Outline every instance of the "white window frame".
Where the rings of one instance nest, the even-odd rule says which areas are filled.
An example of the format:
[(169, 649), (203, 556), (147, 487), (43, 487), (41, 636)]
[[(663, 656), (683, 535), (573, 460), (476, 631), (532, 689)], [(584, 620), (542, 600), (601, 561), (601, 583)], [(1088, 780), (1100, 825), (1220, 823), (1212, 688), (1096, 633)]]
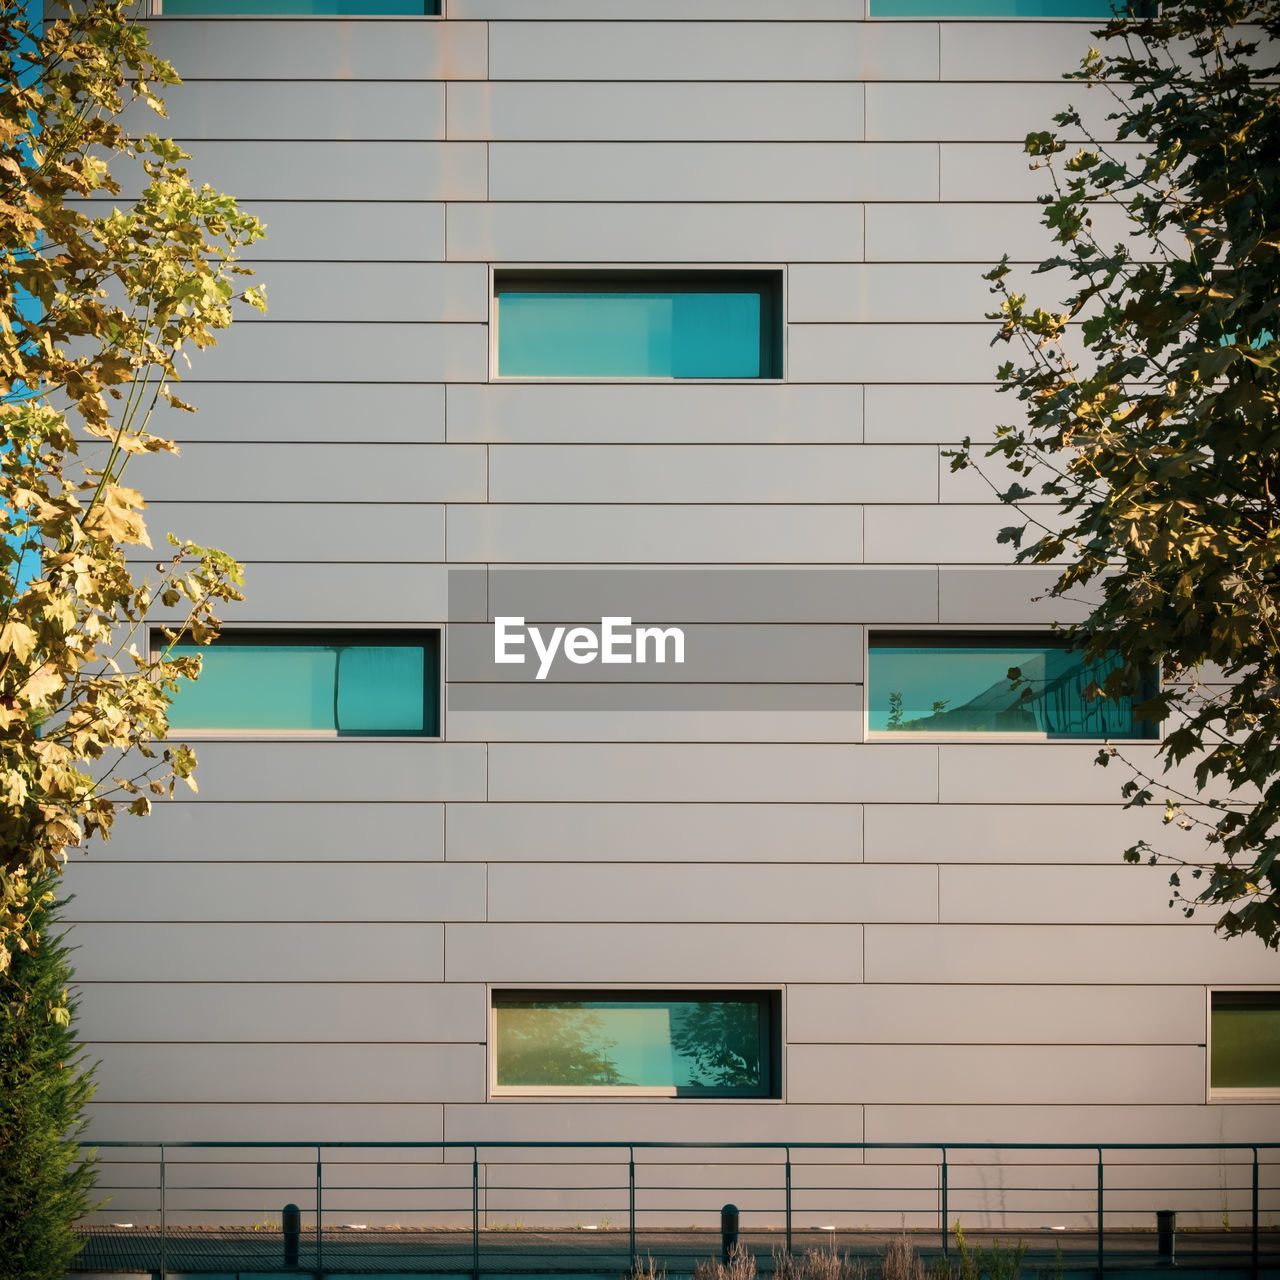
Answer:
[(1280, 1100), (1280, 1086), (1243, 1088), (1213, 1088), (1212, 1083), (1212, 1006), (1214, 993), (1235, 992), (1274, 994), (1280, 1006), (1280, 984), (1216, 984), (1205, 989), (1205, 1096), (1207, 1102), (1217, 1104), (1252, 1103), (1273, 1103)]

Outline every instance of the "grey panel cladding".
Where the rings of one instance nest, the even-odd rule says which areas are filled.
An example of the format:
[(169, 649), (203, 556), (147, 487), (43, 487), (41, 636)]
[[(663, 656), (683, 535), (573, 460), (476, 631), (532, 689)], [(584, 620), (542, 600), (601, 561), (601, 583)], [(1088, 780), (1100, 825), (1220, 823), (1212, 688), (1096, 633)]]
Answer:
[(301, 323), (265, 321), (237, 324), (219, 339), (218, 346), (192, 356), (191, 378), (218, 381), (345, 383), (483, 381), (488, 375), (488, 326), (477, 323)]
[(592, 983), (656, 984), (761, 984), (816, 980), (820, 974), (842, 982), (859, 982), (862, 974), (862, 924), (708, 924), (693, 928), (676, 924), (491, 923), (446, 925), (445, 976), (447, 981), (475, 981), (568, 984), (583, 982), (583, 957), (590, 956)]
[(853, 82), (765, 84), (757, 83), (465, 83), (448, 86), (448, 138), (453, 139), (523, 140), (692, 141), (849, 141), (863, 138), (863, 87)]
[[(641, 1102), (617, 1099), (602, 1107), (549, 1100), (537, 1106), (452, 1104), (445, 1110), (446, 1138), (453, 1140), (479, 1139), (541, 1141), (549, 1131), (574, 1139), (627, 1141), (640, 1131), (656, 1141), (716, 1141), (725, 1139), (724, 1104), (682, 1100), (673, 1104), (645, 1100)], [(732, 1104), (734, 1141), (828, 1141), (838, 1132), (840, 1141), (861, 1141), (861, 1109), (842, 1106), (786, 1106), (745, 1100)], [(739, 1153), (734, 1161), (746, 1159)]]
[(936, 24), (783, 22), (735, 23), (727, 30), (718, 23), (637, 22), (626, 27), (626, 39), (618, 39), (618, 26), (607, 22), (544, 22), (490, 22), (490, 78), (494, 80), (557, 80), (832, 81), (889, 78), (908, 80), (935, 79), (938, 71), (938, 28)]
[(284, 803), (276, 800), (206, 804), (189, 801), (156, 802), (146, 821), (119, 825), (112, 840), (92, 850), (94, 863), (185, 861), (207, 848), (232, 861), (351, 863), (355, 855), (376, 852), (379, 861), (435, 862), (444, 859), (444, 805), (427, 803), (382, 804), (331, 800), (313, 803)]
[[(353, 876), (348, 867), (336, 862), (313, 863), (304, 868), (295, 862), (239, 861), (227, 857), (217, 862), (110, 864), (87, 860), (74, 864), (65, 881), (77, 899), (63, 911), (67, 920), (121, 921), (366, 922), (421, 922), (485, 918), (485, 879), (483, 867), (462, 864), (365, 861), (361, 875)], [(242, 878), (252, 880), (253, 891), (246, 894)]]
[(190, 732), (184, 738), (200, 743), (198, 751), (202, 766), (199, 801), (324, 801), (339, 797), (384, 803), (482, 799), (485, 792), (485, 751), (481, 745), (407, 741), (271, 741), (252, 736), (241, 740), (202, 740)]
[[(326, 321), (340, 323), (390, 323), (487, 322), (489, 311), (489, 284), (486, 270), (480, 264), (395, 262), (365, 263), (263, 262), (254, 266), (255, 274), (266, 285), (269, 299), (268, 323), (284, 321)], [(415, 256), (414, 241), (402, 244), (406, 258)], [(244, 323), (262, 323), (257, 313), (248, 313)], [(342, 253), (342, 244), (330, 244), (329, 253)]]
[[(629, 613), (641, 618), (696, 623), (777, 623), (806, 628), (829, 624), (937, 621), (935, 568), (838, 566), (809, 567), (657, 568), (638, 566), (621, 571), (575, 568), (476, 566), (449, 569), (450, 619), (477, 623), (501, 615), (519, 615), (538, 621)], [(846, 654), (857, 668), (839, 664), (842, 674), (861, 670), (861, 658)], [(843, 643), (856, 642), (857, 636), (847, 631)]]
[(1209, 923), (1177, 923), (1142, 926), (1105, 925), (945, 924), (934, 926), (866, 925), (866, 975), (868, 981), (944, 983), (1007, 982), (1012, 974), (1022, 983), (1056, 983), (1068, 975), (1070, 982), (1099, 984), (1280, 983), (1280, 958), (1249, 938), (1236, 947), (1224, 946)]
[(683, 841), (668, 851), (669, 863), (595, 866), (524, 863), (489, 867), (489, 921), (603, 922), (647, 922), (661, 919), (675, 923), (859, 923), (874, 920), (931, 921), (937, 919), (937, 873), (935, 868), (819, 865), (743, 866), (729, 879), (718, 865), (698, 865), (699, 849)]
[(374, 1096), (387, 1102), (420, 1103), (423, 1080), (430, 1080), (436, 1101), (479, 1101), (484, 1095), (484, 1047), (476, 1045), (410, 1045), (327, 1043), (319, 1054), (313, 1045), (163, 1044), (115, 1045), (97, 1070), (97, 1098), (101, 1103), (124, 1102), (314, 1102), (353, 1103)]
[(581, 563), (585, 556), (595, 563), (634, 564), (743, 564), (846, 563), (862, 559), (862, 513), (858, 507), (823, 505), (777, 505), (767, 508), (745, 505), (635, 505), (620, 507), (574, 504), (485, 505), (450, 505), (446, 515), (449, 558), (453, 562), (500, 563)]
[(355, 422), (359, 423), (363, 443), (441, 443), (445, 437), (445, 400), (444, 387), (385, 382), (313, 383), (244, 382), (239, 384), (182, 380), (175, 389), (178, 397), (198, 410), (193, 414), (162, 407), (157, 409), (157, 430), (181, 441), (310, 441), (350, 443)]
[[(844, 266), (830, 263), (793, 265), (788, 272), (788, 319), (793, 323), (971, 323), (994, 306), (989, 282), (982, 278), (986, 268), (968, 263), (875, 263)], [(1030, 268), (1014, 268), (1006, 279), (1011, 289), (1032, 296), (1044, 281), (1034, 279)], [(1006, 397), (1000, 404), (1006, 414), (1015, 413), (1017, 406)]]
[[(867, 261), (913, 262), (977, 262), (987, 270), (1007, 252), (1013, 262), (1037, 263), (1057, 252), (1052, 232), (1041, 224), (1039, 208), (1032, 202), (1041, 191), (1028, 180), (1025, 191), (1004, 203), (984, 203), (982, 190), (968, 197), (950, 195), (935, 204), (874, 203), (866, 205), (866, 257)], [(1123, 214), (1104, 206), (1093, 212), (1095, 232), (1101, 244), (1128, 240), (1129, 224)], [(1033, 296), (1055, 305), (1068, 290), (1052, 275), (1039, 282)], [(1140, 261), (1144, 255), (1142, 241), (1131, 241), (1128, 248)], [(1006, 164), (1020, 167), (1012, 151), (1001, 149)]]
[[(245, 601), (223, 611), (227, 623), (414, 624), (443, 621), (447, 614), (447, 570), (441, 565), (390, 560), (379, 563), (358, 562), (318, 563), (248, 563), (245, 567)], [(332, 590), (336, 578), (343, 582), (340, 596)], [(364, 798), (345, 790), (339, 793), (357, 799)]]
[[(245, 250), (242, 256), (247, 262), (292, 260), (322, 262), (336, 258), (347, 261), (433, 261), (445, 258), (445, 205), (440, 202), (415, 201), (322, 200), (255, 200), (245, 209), (265, 223), (266, 238)], [(261, 271), (264, 280), (275, 274), (274, 268)]]
[[(450, 0), (450, 15), (455, 18), (540, 20), (563, 19), (665, 20), (734, 22), (756, 20), (775, 21), (778, 15), (776, 0)], [(794, 20), (845, 19), (849, 17), (848, 0), (790, 0), (786, 14)]]
[(938, 153), (935, 143), (701, 143), (495, 142), (489, 145), (489, 198), (493, 200), (746, 201), (764, 192), (786, 190), (796, 201), (931, 200), (939, 198)]
[(1123, 987), (1017, 986), (1004, 982), (990, 985), (948, 986), (868, 983), (857, 986), (791, 984), (787, 993), (787, 1034), (789, 1043), (848, 1044), (1006, 1044), (1014, 1027), (1018, 1044), (1112, 1044), (1199, 1045), (1203, 1034), (1204, 996), (1202, 987)]
[(431, 201), (486, 198), (485, 145), (470, 142), (352, 141), (307, 141), (293, 142), (252, 140), (238, 142), (204, 141), (200, 144), (201, 178), (218, 188), (234, 191), (247, 209), (258, 199)]
[(152, 46), (157, 55), (178, 65), (185, 80), (263, 79), (267, 80), (400, 81), (484, 78), (486, 74), (486, 25), (478, 22), (291, 21), (251, 23), (249, 39), (244, 25), (225, 21), (158, 20), (149, 25)]
[(846, 685), (721, 685), (704, 685), (563, 685), (553, 688), (541, 685), (449, 684), (446, 711), (449, 738), (454, 741), (521, 742), (673, 742), (850, 743), (862, 738), (860, 689)]
[(694, 384), (525, 384), (451, 385), (447, 390), (449, 440), (525, 443), (732, 443), (811, 442), (856, 443), (862, 438), (863, 388), (838, 386)]
[(298, 80), (290, 83), (286, 94), (275, 81), (245, 79), (208, 81), (190, 79), (164, 93), (167, 119), (161, 123), (144, 105), (127, 110), (122, 122), (133, 131), (162, 133), (182, 143), (235, 138), (298, 140), (432, 140), (445, 138), (445, 85), (427, 81), (405, 82)]
[(934, 767), (938, 748), (923, 744), (889, 744), (885, 746), (765, 745), (747, 744), (662, 746), (630, 743), (605, 745), (559, 744), (538, 747), (520, 744), (493, 744), (489, 754), (489, 799), (508, 801), (610, 801), (842, 803), (870, 801), (932, 802), (938, 797)]
[(909, 383), (917, 378), (921, 351), (930, 352), (930, 379), (949, 383), (994, 382), (996, 369), (1005, 356), (991, 349), (992, 329), (991, 324), (793, 324), (789, 325), (788, 368), (791, 379), (803, 382)]
[(1248, 1142), (1275, 1131), (1274, 1106), (1208, 1107), (1201, 1105), (1158, 1104), (1120, 1105), (1082, 1104), (1071, 1106), (916, 1104), (866, 1106), (867, 1141), (938, 1141), (977, 1142), (1007, 1140), (1008, 1131), (1017, 1132), (1024, 1141), (1066, 1142), (1079, 1141), (1081, 1133), (1104, 1134), (1113, 1142), (1147, 1142), (1156, 1134), (1177, 1132), (1187, 1142)]
[(656, 203), (649, 201), (622, 204), (607, 202), (508, 201), (501, 203), (450, 202), (448, 224), (448, 258), (498, 261), (676, 263), (738, 262), (855, 261), (863, 256), (863, 205), (847, 203)]
[(942, 80), (967, 81), (986, 80), (999, 81), (1008, 78), (1011, 68), (1016, 68), (1018, 80), (1059, 82), (1064, 72), (1075, 68), (1094, 42), (1089, 24), (1037, 22), (957, 22), (940, 24), (940, 76)]
[(402, 1141), (406, 1130), (423, 1142), (443, 1138), (443, 1106), (439, 1103), (404, 1102), (304, 1103), (291, 1101), (261, 1102), (106, 1103), (94, 1098), (86, 1110), (94, 1134), (99, 1141), (166, 1141), (176, 1132), (217, 1135), (220, 1141), (313, 1142), (318, 1133), (333, 1141)]
[(486, 455), (479, 445), (440, 445), (307, 443), (303, 444), (198, 442), (186, 445), (177, 461), (166, 455), (146, 455), (131, 462), (130, 478), (158, 501), (193, 503), (204, 502), (292, 502), (429, 504), (452, 498), (456, 501), (483, 501), (486, 487)]
[(1055, 130), (1066, 141), (1084, 143), (1088, 137), (1104, 137), (1109, 127), (1105, 117), (1115, 107), (1111, 98), (1088, 92), (1082, 84), (910, 83), (872, 83), (867, 85), (865, 137), (869, 140), (943, 140), (947, 141), (1008, 140), (1021, 144), (1030, 128), (1052, 128), (1053, 117), (1073, 103), (1079, 108), (1087, 133), (1077, 127)]
[(760, 504), (797, 503), (925, 502), (937, 499), (936, 451), (928, 448), (855, 446), (629, 446), (616, 444), (607, 446), (495, 446), (490, 449), (489, 501), (496, 503), (613, 503), (712, 502)]
[(1113, 866), (1024, 866), (1011, 873), (1007, 866), (947, 866), (940, 868), (939, 900), (941, 921), (956, 923), (1003, 922), (1015, 919), (1027, 923), (1066, 924), (1119, 923), (1164, 924), (1170, 922), (1168, 870), (1162, 867), (1130, 866), (1120, 863), (1117, 848)]
[(926, 1095), (943, 1103), (997, 1105), (1036, 1103), (1047, 1105), (1091, 1104), (1190, 1103), (1204, 1097), (1204, 1051), (1197, 1046), (1053, 1045), (1003, 1044), (995, 1054), (987, 1045), (959, 1044), (946, 1047), (948, 1070), (938, 1078), (938, 1046), (878, 1045), (792, 1046), (788, 1055), (788, 1099), (800, 1102), (835, 1100), (862, 1104), (908, 1102)]
[(995, 440), (995, 426), (1010, 419), (1008, 399), (1002, 399), (994, 385), (920, 384), (868, 384), (864, 389), (865, 407), (864, 439), (868, 442), (907, 443), (936, 442), (953, 447), (966, 437), (979, 443)]
[[(379, 560), (398, 547), (402, 562), (438, 563), (444, 557), (444, 509), (441, 505), (382, 502), (318, 503), (292, 502), (284, 515), (279, 505), (268, 501), (171, 503), (162, 501), (149, 503), (148, 526), (152, 533), (171, 529), (183, 538), (205, 546), (218, 545), (241, 561), (333, 564)], [(234, 619), (234, 612), (226, 612), (227, 620)]]
[(672, 851), (686, 850), (700, 862), (854, 862), (862, 860), (862, 807), (850, 804), (690, 804), (500, 803), (447, 805), (448, 859), (491, 863), (541, 861), (600, 863), (671, 860)]
[(79, 983), (118, 982), (151, 982), (161, 973), (168, 981), (213, 982), (437, 982), (443, 979), (444, 924), (326, 923), (322, 929), (306, 923), (153, 923), (82, 923), (76, 926), (76, 972)]
[[(260, 735), (195, 738), (200, 784), (69, 868), (85, 1034), (105, 1066), (93, 1129), (97, 1138), (403, 1139), (937, 1140), (1258, 1140), (1278, 1134), (1275, 1106), (1204, 1106), (1207, 984), (1280, 984), (1275, 955), (1168, 912), (1165, 873), (1118, 863), (1149, 819), (1115, 807), (1116, 773), (1093, 768), (1093, 744), (861, 741), (866, 628), (1040, 626), (1079, 618), (1083, 604), (1049, 599), (1053, 568), (1013, 567), (994, 537), (1010, 515), (948, 469), (944, 449), (1018, 418), (1019, 404), (997, 393), (985, 271), (1007, 251), (1033, 303), (1056, 306), (1062, 287), (1027, 270), (1053, 250), (1019, 140), (1074, 95), (1058, 78), (1090, 41), (1086, 21), (872, 21), (847, 0), (447, 0), (447, 20), (155, 21), (154, 40), (187, 81), (171, 95), (173, 133), (192, 142), (194, 177), (233, 192), (269, 233), (246, 254), (271, 302), (194, 359), (178, 391), (201, 411), (158, 415), (183, 455), (136, 464), (152, 527), (227, 548), (247, 560), (247, 601), (224, 612), (227, 626), (448, 626), (443, 741), (319, 741)], [(784, 1101), (487, 1099), (490, 985), (760, 987), (780, 991)], [(781, 270), (785, 305), (785, 382), (490, 381), (492, 270), (557, 266)], [(546, 687), (500, 679), (460, 641), (500, 612), (552, 624), (575, 622), (585, 569), (599, 578), (600, 612), (680, 623), (718, 655), (617, 688), (582, 667), (539, 702)], [(886, 1172), (855, 1162), (797, 1173), (797, 1186), (855, 1190), (868, 1211), (897, 1224), (903, 1186), (924, 1197), (936, 1226), (936, 1167), (909, 1160)], [(700, 1156), (655, 1163), (653, 1178), (712, 1190)], [(782, 1173), (771, 1154), (743, 1173), (744, 1196), (773, 1195)], [(1103, 242), (1124, 238), (1120, 219), (1097, 211)], [(1008, 1187), (1014, 1205), (1040, 1171), (1031, 1165)]]
[(483, 985), (459, 983), (293, 982), (190, 983), (157, 981), (153, 982), (81, 984), (76, 1027), (83, 1040), (97, 1042), (265, 1043), (312, 1042), (325, 1027), (334, 1038), (354, 1043), (485, 1042), (488, 1022), (487, 993)]
[[(1111, 802), (1086, 805), (1017, 803), (1016, 795), (1001, 803), (985, 804), (970, 802), (924, 806), (885, 804), (867, 805), (864, 819), (867, 860), (879, 862), (970, 863), (979, 850), (983, 864), (1018, 864), (1026, 870), (1041, 864), (1099, 863), (1118, 870), (1121, 851), (1144, 837), (1153, 838), (1153, 814), (1142, 809), (1123, 809)], [(1162, 828), (1159, 833), (1160, 846), (1191, 860), (1201, 836)], [(1168, 896), (1145, 885), (1143, 892), (1162, 905)], [(1009, 873), (1019, 885), (1021, 871)], [(990, 873), (990, 865), (975, 869)]]

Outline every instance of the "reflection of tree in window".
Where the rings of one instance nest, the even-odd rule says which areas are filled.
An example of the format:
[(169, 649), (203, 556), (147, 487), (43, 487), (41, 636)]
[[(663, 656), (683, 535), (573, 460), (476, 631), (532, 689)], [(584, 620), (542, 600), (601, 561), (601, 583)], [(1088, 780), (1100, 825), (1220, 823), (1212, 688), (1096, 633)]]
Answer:
[(1119, 669), (1123, 660), (1117, 655), (1088, 666), (1080, 659), (1048, 652), (1045, 656), (1047, 666), (1059, 666), (1058, 673), (1032, 677), (1019, 667), (1010, 667), (1006, 675), (960, 705), (949, 709), (946, 700), (933, 701), (930, 715), (905, 718), (902, 693), (890, 692), (887, 729), (922, 732), (1034, 732), (1104, 736), (1133, 730), (1132, 699), (1125, 697), (1108, 699), (1097, 695), (1109, 672)]
[(609, 1053), (617, 1044), (603, 1033), (603, 1018), (580, 1003), (531, 1002), (497, 1005), (497, 1084), (537, 1086), (612, 1085), (624, 1083)]
[(758, 1090), (762, 1083), (760, 1021), (760, 1006), (754, 1002), (707, 1001), (689, 1003), (672, 1007), (672, 1046), (683, 1059), (691, 1087)]

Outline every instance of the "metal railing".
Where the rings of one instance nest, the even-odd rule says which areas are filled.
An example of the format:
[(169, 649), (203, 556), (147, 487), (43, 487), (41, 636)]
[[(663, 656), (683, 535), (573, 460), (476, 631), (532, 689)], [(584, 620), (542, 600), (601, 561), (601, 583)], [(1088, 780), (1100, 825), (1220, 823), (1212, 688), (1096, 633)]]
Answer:
[[(1072, 1261), (1102, 1275), (1107, 1268), (1108, 1235), (1152, 1229), (1155, 1211), (1172, 1209), (1203, 1224), (1218, 1221), (1219, 1256), (1259, 1274), (1264, 1213), (1280, 1223), (1280, 1143), (1061, 1143), (537, 1141), (496, 1140), (419, 1142), (84, 1142), (98, 1153), (99, 1192), (113, 1194), (125, 1213), (149, 1219), (140, 1229), (156, 1247), (146, 1264), (162, 1278), (170, 1267), (182, 1224), (222, 1225), (226, 1234), (249, 1238), (247, 1215), (257, 1214), (264, 1196), (313, 1198), (306, 1273), (325, 1274), (326, 1235), (332, 1253), (348, 1247), (334, 1236), (334, 1215), (355, 1211), (398, 1222), (406, 1215), (437, 1225), (418, 1244), (449, 1256), (479, 1280), (483, 1248), (512, 1252), (504, 1233), (523, 1233), (531, 1251), (566, 1249), (574, 1227), (602, 1247), (568, 1250), (588, 1263), (623, 1239), (607, 1215), (585, 1227), (580, 1220), (607, 1207), (626, 1214), (626, 1261), (639, 1264), (638, 1233), (658, 1231), (717, 1214), (724, 1199), (744, 1199), (743, 1228), (773, 1231), (787, 1253), (815, 1237), (834, 1240), (841, 1227), (913, 1228), (916, 1239), (950, 1254), (952, 1220), (1003, 1233), (1047, 1229), (1045, 1219), (1068, 1219)], [(805, 1226), (796, 1215), (831, 1217), (831, 1225)], [(1247, 1207), (1247, 1235), (1229, 1224)], [(540, 1221), (522, 1221), (519, 1196)], [(300, 1175), (314, 1155), (314, 1186)], [(1135, 1250), (1130, 1240), (1117, 1256), (1131, 1261)], [(558, 1174), (577, 1170), (570, 1186)]]

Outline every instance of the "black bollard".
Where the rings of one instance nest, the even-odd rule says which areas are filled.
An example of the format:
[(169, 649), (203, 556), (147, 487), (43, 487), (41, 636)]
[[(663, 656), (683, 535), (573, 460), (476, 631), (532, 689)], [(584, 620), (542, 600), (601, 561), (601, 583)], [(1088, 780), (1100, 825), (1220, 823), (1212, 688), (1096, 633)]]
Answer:
[(721, 1211), (722, 1259), (723, 1264), (727, 1266), (730, 1260), (731, 1251), (737, 1246), (739, 1234), (739, 1210), (734, 1204), (725, 1204)]
[(1157, 1231), (1158, 1261), (1159, 1265), (1175, 1265), (1176, 1212), (1168, 1210), (1157, 1211)]
[(284, 1241), (284, 1266), (289, 1267), (297, 1267), (299, 1263), (299, 1248), (301, 1225), (301, 1212), (297, 1204), (287, 1203), (282, 1210), (282, 1229)]

